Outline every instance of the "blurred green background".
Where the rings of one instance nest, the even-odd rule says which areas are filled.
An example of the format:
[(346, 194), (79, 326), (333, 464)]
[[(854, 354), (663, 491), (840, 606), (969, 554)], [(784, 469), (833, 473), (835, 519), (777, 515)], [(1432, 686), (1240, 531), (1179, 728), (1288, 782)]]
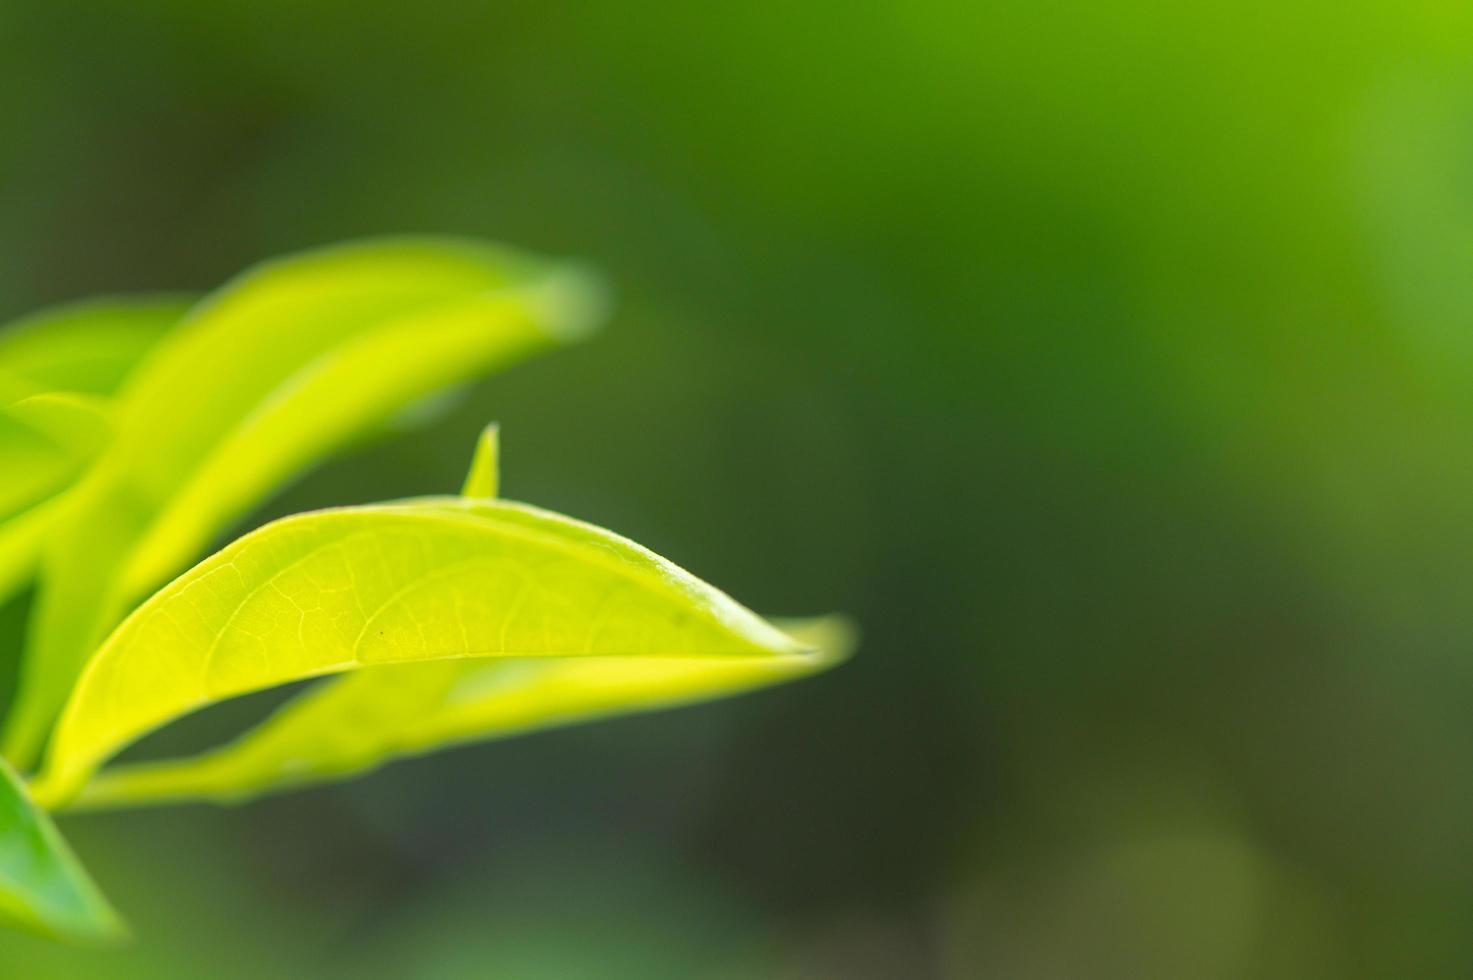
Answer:
[(23, 978), (1008, 978), (1469, 977), (1473, 969), (1473, 8), (1453, 2), (940, 2), (756, 4), (387, 2), (383, 0), (6, 0), (0, 22), (0, 317), (99, 292), (211, 287), (258, 258), (366, 234), (425, 231), (480, 235), (601, 264), (619, 289), (617, 316), (598, 340), (488, 380), (430, 431), (380, 440), (308, 477), (261, 514), (454, 489), (483, 422), (503, 422), (507, 494), (599, 522), (651, 546), (765, 613), (851, 612), (866, 630), (859, 657), (830, 676), (719, 704), (458, 750), (351, 783), (227, 811), (199, 808), (66, 819), (63, 826), (141, 938), (123, 954), (76, 953), (7, 934), (0, 942), (0, 976)]

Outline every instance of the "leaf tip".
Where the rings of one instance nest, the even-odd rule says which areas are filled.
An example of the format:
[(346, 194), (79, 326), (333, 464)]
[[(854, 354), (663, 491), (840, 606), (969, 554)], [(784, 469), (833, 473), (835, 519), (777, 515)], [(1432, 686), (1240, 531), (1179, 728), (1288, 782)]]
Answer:
[(772, 622), (783, 634), (800, 647), (800, 655), (809, 659), (815, 671), (831, 668), (850, 659), (859, 644), (860, 630), (855, 620), (841, 614), (830, 614), (823, 616), (801, 619), (776, 619)]
[(494, 422), (487, 425), (482, 431), (461, 493), (463, 497), (478, 499), (495, 499), (499, 494), (499, 424)]

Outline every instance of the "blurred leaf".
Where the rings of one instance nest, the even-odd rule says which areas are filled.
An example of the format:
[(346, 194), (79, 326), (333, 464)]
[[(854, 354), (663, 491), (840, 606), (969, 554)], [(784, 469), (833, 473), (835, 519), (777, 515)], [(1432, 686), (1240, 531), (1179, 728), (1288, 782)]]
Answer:
[(99, 395), (115, 394), (145, 355), (185, 314), (192, 300), (176, 296), (146, 296), (78, 302), (42, 311), (0, 329), (0, 370), (26, 382), (37, 391), (63, 391)]
[(49, 937), (78, 941), (118, 940), (125, 935), (125, 927), (86, 874), (46, 814), (33, 805), (17, 775), (0, 760), (0, 921)]
[(0, 599), (8, 595), (33, 568), (46, 531), (61, 513), (60, 500), (48, 499), (78, 476), (85, 464), (95, 459), (113, 435), (112, 406), (102, 397), (113, 394), (165, 332), (179, 322), (189, 305), (183, 297), (149, 297), (81, 302), (48, 309), (0, 329), (0, 454), (0, 555)]
[(462, 496), (470, 498), (493, 499), (499, 495), (499, 472), (500, 458), (499, 427), (493, 424), (486, 427), (480, 436), (474, 456), (462, 489)]
[(110, 406), (98, 397), (68, 393), (50, 393), (30, 396), (0, 407), (0, 485), (0, 600), (8, 596), (33, 568), (45, 534), (60, 513), (61, 499), (57, 496), (102, 449), (111, 434)]
[(0, 517), (13, 515), (63, 486), (75, 473), (78, 461), (77, 454), (39, 429), (32, 418), (16, 403), (0, 406), (0, 472), (4, 472), (4, 479), (0, 481)]
[[(426, 497), (417, 501), (315, 512), (278, 521), (231, 544), (149, 599), (111, 636), (92, 660), (58, 725), (38, 794), (51, 806), (70, 798), (104, 761), (138, 737), (192, 710), (225, 698), (305, 678), (372, 666), (467, 658), (609, 658), (609, 667), (586, 667), (598, 681), (639, 672), (673, 701), (690, 692), (716, 693), (711, 669), (737, 688), (808, 673), (831, 662), (685, 571), (609, 531), (517, 503)], [(547, 683), (571, 700), (577, 671)], [(583, 706), (591, 713), (616, 708), (591, 697)], [(435, 737), (467, 733), (449, 722)], [(440, 678), (425, 676), (431, 704)], [(458, 724), (498, 725), (492, 716)]]
[[(408, 245), (348, 248), (325, 256), (350, 259), (341, 270), (350, 274), (351, 298), (334, 296), (333, 305), (319, 306), (317, 277), (240, 288), (246, 298), (222, 299), (200, 316), (226, 322), (224, 334), (247, 341), (250, 348), (274, 342), (260, 333), (262, 310), (296, 302), (298, 293), (313, 302), (312, 323), (324, 327), (323, 341), (342, 330), (331, 326), (341, 307), (374, 306), (372, 328), (357, 327), (329, 350), (294, 368), (285, 381), (247, 379), (253, 410), (212, 445), (204, 457), (178, 466), (189, 478), (172, 488), (172, 496), (124, 572), (124, 592), (139, 595), (166, 579), (196, 555), (222, 526), (241, 515), (281, 482), (421, 397), (496, 369), (552, 344), (577, 340), (593, 328), (601, 311), (597, 286), (582, 269), (538, 264), (516, 254), (468, 245)], [(185, 372), (135, 400), (144, 415), (128, 431), (155, 433), (162, 422), (157, 413), (170, 403), (169, 387), (178, 383), (198, 392), (198, 380), (184, 364), (192, 358), (203, 371), (220, 356), (218, 333), (180, 363)], [(404, 305), (397, 297), (374, 298), (370, 292), (402, 275), (406, 291), (435, 290)], [(155, 452), (134, 457), (135, 470), (153, 481)], [(437, 274), (450, 276), (448, 287), (436, 283)]]
[(228, 746), (189, 759), (125, 766), (103, 771), (74, 802), (75, 807), (93, 809), (206, 799), (234, 803), (267, 793), (359, 775), (393, 759), (421, 754), (458, 744), (503, 738), (615, 715), (671, 707), (777, 683), (843, 661), (853, 648), (853, 630), (843, 619), (829, 617), (778, 624), (798, 642), (817, 651), (810, 660), (773, 662), (765, 658), (697, 659), (594, 657), (446, 660), (365, 669), (325, 681)]
[(285, 480), (420, 397), (474, 377), (545, 346), (579, 337), (597, 322), (598, 291), (584, 272), (468, 241), (425, 239), (370, 242), (328, 249), (263, 265), (205, 301), (155, 351), (121, 399), (118, 439), (75, 502), (75, 518), (59, 531), (47, 557), (17, 704), (6, 733), (5, 754), (22, 765), (34, 761), (49, 725), (94, 646), (134, 600), (206, 549), (212, 538)]
[(83, 393), (57, 391), (35, 394), (19, 399), (6, 407), (7, 413), (46, 437), (61, 455), (74, 464), (89, 462), (103, 450), (113, 435), (113, 405), (109, 399)]

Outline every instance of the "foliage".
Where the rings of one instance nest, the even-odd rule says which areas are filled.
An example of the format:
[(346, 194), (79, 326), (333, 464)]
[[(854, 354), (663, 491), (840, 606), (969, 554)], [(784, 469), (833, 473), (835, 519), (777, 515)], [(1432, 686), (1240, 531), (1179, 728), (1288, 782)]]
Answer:
[[(498, 497), (498, 435), (486, 429), (462, 494), (302, 513), (247, 533), (157, 590), (287, 479), (386, 424), (414, 403), (529, 355), (586, 336), (602, 315), (597, 281), (583, 269), (463, 241), (395, 239), (333, 248), (265, 265), (193, 304), (173, 298), (87, 304), (32, 317), (0, 337), (0, 597), (37, 582), (17, 698), (6, 720), (4, 754), (19, 771), (38, 770), (28, 785), (5, 767), (0, 792), (0, 914), (12, 924), (75, 940), (116, 937), (123, 927), (69, 853), (42, 808), (130, 806), (195, 798), (229, 801), (363, 772), (393, 758), (554, 725), (711, 697), (802, 676), (832, 664), (851, 643), (845, 625), (832, 619), (776, 627), (675, 565), (609, 531)], [(309, 678), (324, 678), (235, 742), (195, 757), (108, 766), (126, 746), (177, 718), (224, 699)]]

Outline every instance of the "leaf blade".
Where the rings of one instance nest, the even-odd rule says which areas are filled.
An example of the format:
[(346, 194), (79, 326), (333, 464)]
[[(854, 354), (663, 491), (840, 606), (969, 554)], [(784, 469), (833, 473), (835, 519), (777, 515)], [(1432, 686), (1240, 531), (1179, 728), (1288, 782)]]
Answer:
[(0, 328), (0, 370), (23, 381), (37, 392), (59, 391), (96, 395), (114, 395), (162, 337), (181, 320), (194, 298), (178, 295), (146, 295), (74, 302), (43, 310)]
[(42, 781), (48, 805), (70, 798), (105, 760), (148, 731), (212, 701), (291, 681), (368, 666), (480, 657), (805, 658), (813, 653), (718, 590), (641, 547), (603, 529), (521, 504), (453, 498), (427, 498), (403, 503), (323, 511), (287, 518), (247, 535), (197, 566), (145, 603), (116, 630), (89, 665), (58, 726)]
[(50, 393), (27, 396), (0, 407), (0, 472), (6, 476), (0, 483), (0, 601), (12, 594), (35, 568), (47, 534), (63, 512), (69, 486), (97, 455), (111, 435), (110, 406), (101, 398), (71, 393)]
[(31, 802), (23, 784), (7, 764), (0, 760), (0, 922), (48, 937), (76, 942), (114, 942), (126, 937), (126, 928), (77, 861), (48, 816)]

